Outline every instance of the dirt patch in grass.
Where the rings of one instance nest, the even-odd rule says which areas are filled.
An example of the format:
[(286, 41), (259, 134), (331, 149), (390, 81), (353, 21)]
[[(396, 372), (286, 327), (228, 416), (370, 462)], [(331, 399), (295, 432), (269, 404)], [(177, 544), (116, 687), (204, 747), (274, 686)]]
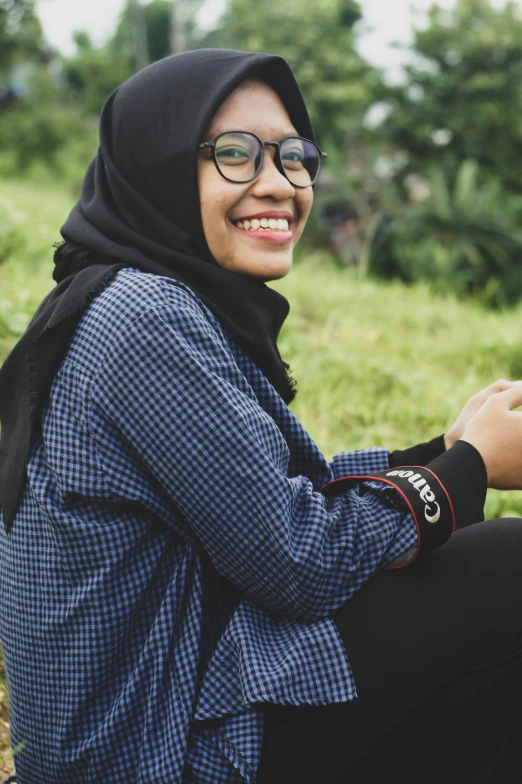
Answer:
[[(0, 782), (14, 773), (14, 765), (11, 751), (8, 710), (7, 702), (7, 698), (5, 695), (0, 706)], [(0, 685), (0, 692), (4, 691)]]
[(9, 717), (8, 700), (8, 696), (2, 659), (0, 650), (0, 782), (14, 773), (14, 766), (13, 757), (11, 751)]

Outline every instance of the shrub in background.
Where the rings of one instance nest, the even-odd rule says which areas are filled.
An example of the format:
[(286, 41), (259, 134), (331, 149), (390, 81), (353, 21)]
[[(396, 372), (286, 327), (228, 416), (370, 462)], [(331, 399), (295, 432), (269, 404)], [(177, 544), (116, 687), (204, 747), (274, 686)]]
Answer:
[(67, 104), (60, 85), (46, 68), (36, 68), (28, 79), (26, 92), (12, 107), (0, 111), (0, 173), (6, 176), (16, 176), (31, 172), (35, 165), (44, 165), (47, 170), (63, 176), (68, 174), (69, 168), (80, 158), (83, 167), (96, 150), (96, 131), (97, 121), (93, 122), (75, 107)]
[(497, 180), (483, 176), (476, 162), (468, 159), (459, 168), (453, 186), (449, 186), (441, 169), (434, 169), (426, 180), (426, 197), (419, 201), (395, 207), (390, 203), (378, 222), (371, 238), (369, 261), (370, 273), (380, 277), (398, 278), (408, 283), (424, 280), (430, 282), (435, 291), (452, 291), (460, 296), (474, 295), (486, 304), (497, 307), (511, 304), (522, 297), (522, 198), (505, 192)]

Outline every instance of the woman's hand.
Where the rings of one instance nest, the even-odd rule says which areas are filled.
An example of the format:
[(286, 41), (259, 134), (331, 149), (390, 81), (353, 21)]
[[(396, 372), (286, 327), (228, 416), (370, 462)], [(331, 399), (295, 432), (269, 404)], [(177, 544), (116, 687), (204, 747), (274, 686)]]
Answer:
[(445, 448), (449, 449), (455, 442), (461, 438), (468, 424), (483, 405), (493, 394), (507, 390), (513, 387), (517, 382), (511, 382), (504, 379), (500, 379), (490, 385), (469, 398), (452, 426), (444, 436)]
[(471, 443), (481, 454), (485, 464), (488, 476), (488, 487), (499, 489), (522, 489), (522, 412), (516, 411), (522, 404), (522, 382), (516, 382), (506, 390), (489, 396), (468, 423), (462, 436), (462, 440)]

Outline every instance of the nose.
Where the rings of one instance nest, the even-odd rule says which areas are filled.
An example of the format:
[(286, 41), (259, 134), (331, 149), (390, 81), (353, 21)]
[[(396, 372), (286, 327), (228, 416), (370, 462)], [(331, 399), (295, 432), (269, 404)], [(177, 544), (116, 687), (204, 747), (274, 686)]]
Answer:
[(263, 165), (259, 174), (252, 184), (251, 189), (252, 194), (260, 198), (265, 198), (270, 197), (278, 201), (294, 197), (295, 195), (295, 188), (283, 174), (279, 170), (274, 161), (275, 149), (266, 147), (265, 151)]

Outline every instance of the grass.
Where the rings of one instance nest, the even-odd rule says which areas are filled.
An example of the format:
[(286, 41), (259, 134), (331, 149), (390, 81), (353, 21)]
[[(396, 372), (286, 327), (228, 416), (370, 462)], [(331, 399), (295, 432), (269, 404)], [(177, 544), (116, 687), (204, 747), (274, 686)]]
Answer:
[[(27, 182), (3, 181), (0, 185), (0, 192), (7, 203), (12, 221), (19, 231), (12, 255), (0, 268), (0, 364), (9, 350), (24, 329), (30, 317), (45, 294), (53, 287), (52, 275), (52, 244), (60, 239), (59, 228), (63, 223), (71, 205), (71, 197), (57, 184), (37, 187)], [(3, 254), (0, 246), (0, 259)]]
[[(358, 278), (354, 272), (338, 270), (321, 254), (301, 259), (287, 279), (270, 284), (290, 299), (291, 311), (280, 337), (281, 354), (290, 362), (300, 390), (291, 408), (329, 459), (337, 451), (375, 445), (402, 448), (444, 432), (470, 395), (498, 378), (522, 379), (522, 306), (507, 312), (487, 312), (474, 302), (460, 302), (451, 296), (435, 296), (425, 287), (408, 287), (395, 283), (384, 284)], [(0, 269), (0, 363), (21, 333), (44, 294), (52, 288), (52, 246), (74, 200), (60, 183), (35, 184), (9, 181), (1, 184), (1, 191), (20, 218), (20, 243)], [(488, 491), (486, 517), (522, 516), (522, 492)]]

